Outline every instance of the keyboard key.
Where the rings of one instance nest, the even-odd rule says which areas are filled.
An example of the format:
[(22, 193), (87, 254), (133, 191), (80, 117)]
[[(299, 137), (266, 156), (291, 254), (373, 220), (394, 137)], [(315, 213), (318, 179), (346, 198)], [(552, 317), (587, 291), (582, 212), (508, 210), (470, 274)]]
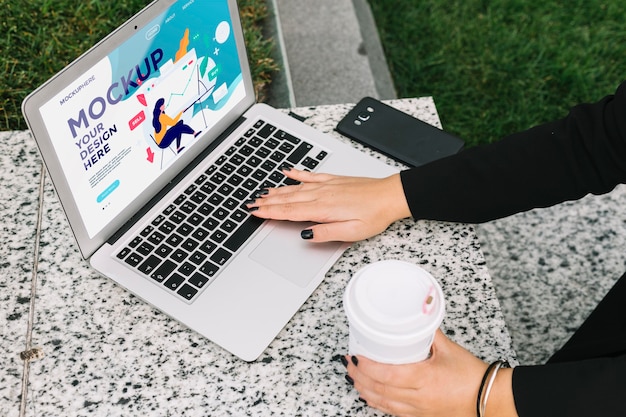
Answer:
[(188, 262), (184, 262), (178, 269), (178, 273), (179, 272), (185, 276), (189, 276), (196, 270), (195, 266)]
[(143, 259), (143, 257), (135, 253), (131, 253), (125, 260), (126, 263), (133, 267), (135, 267), (141, 263)]
[(312, 145), (308, 143), (304, 142), (303, 141), (296, 149), (287, 159), (287, 161), (291, 163), (296, 164), (305, 156), (312, 147)]
[(213, 242), (207, 240), (202, 243), (199, 248), (201, 250), (205, 253), (207, 254), (211, 254), (217, 247), (217, 245)]
[(159, 226), (158, 230), (162, 232), (167, 235), (174, 231), (176, 225), (169, 221), (165, 221)]
[(267, 138), (273, 133), (276, 131), (276, 127), (273, 126), (269, 124), (267, 124), (256, 134), (259, 136), (263, 138)]
[(231, 218), (237, 222), (239, 223), (245, 219), (247, 215), (247, 213), (243, 211), (238, 209), (231, 214), (230, 218)]
[(183, 223), (176, 229), (177, 233), (178, 233), (182, 236), (185, 237), (192, 233), (194, 227), (187, 223)]
[(198, 272), (195, 272), (188, 280), (188, 282), (198, 288), (200, 288), (204, 287), (209, 280), (210, 279), (206, 276)]
[(202, 226), (209, 230), (213, 230), (219, 225), (219, 221), (216, 219), (212, 217), (209, 217), (202, 225)]
[(132, 252), (133, 251), (129, 248), (124, 248), (117, 254), (117, 258), (122, 259), (124, 259), (128, 254)]
[(148, 241), (155, 245), (155, 246), (160, 244), (165, 238), (165, 235), (162, 234), (157, 231), (155, 231), (149, 236)]
[(197, 205), (189, 201), (185, 201), (182, 205), (181, 203), (180, 209), (185, 213), (188, 214), (193, 212), (197, 207)]
[(162, 258), (164, 258), (168, 256), (171, 252), (172, 250), (172, 248), (164, 244), (162, 244), (156, 249), (155, 253)]
[(208, 237), (209, 233), (210, 232), (202, 227), (197, 228), (192, 234), (192, 237), (198, 241), (203, 241)]
[[(188, 195), (189, 195), (194, 192), (197, 188), (197, 185), (193, 184), (192, 184), (188, 186), (188, 188), (183, 192)], [(182, 195), (178, 197), (180, 198), (184, 198)]]
[(179, 235), (175, 233), (173, 233), (166, 239), (166, 243), (167, 243), (173, 247), (177, 247), (183, 240), (183, 238)]
[(203, 265), (200, 269), (200, 271), (204, 274), (209, 277), (212, 277), (216, 275), (219, 270), (218, 266), (208, 261), (203, 264)]
[(209, 195), (216, 189), (216, 185), (210, 182), (205, 182), (200, 188), (202, 191)]
[(200, 265), (208, 256), (209, 255), (202, 253), (204, 252), (196, 251), (190, 256), (189, 260), (196, 265)]
[(182, 243), (181, 247), (189, 252), (191, 252), (197, 248), (199, 244), (198, 242), (193, 239), (189, 238)]
[(232, 255), (233, 254), (229, 252), (222, 248), (218, 248), (210, 258), (210, 259), (218, 265), (223, 265), (229, 260)]
[(213, 211), (214, 207), (206, 203), (203, 203), (198, 209), (198, 213), (206, 217), (207, 216)]
[(170, 257), (172, 260), (178, 264), (182, 263), (187, 257), (189, 252), (181, 249), (176, 249), (172, 254)]
[(220, 227), (223, 230), (227, 233), (229, 233), (233, 231), (237, 227), (237, 223), (234, 222), (230, 220), (225, 220)]
[(266, 161), (259, 167), (268, 172), (270, 172), (276, 168), (277, 166), (277, 164), (268, 160)]
[(234, 189), (234, 187), (228, 184), (224, 184), (219, 187), (218, 192), (224, 196), (228, 196)]
[(177, 291), (177, 293), (187, 300), (191, 300), (198, 292), (199, 291), (191, 286), (191, 285), (187, 284), (183, 284), (181, 288)]
[(290, 143), (286, 142), (282, 144), (281, 144), (279, 148), (280, 151), (285, 153), (286, 154), (290, 153), (295, 147), (296, 146)]
[(281, 162), (285, 157), (286, 155), (283, 153), (279, 151), (274, 151), (274, 154), (273, 152), (271, 156), (270, 154), (270, 159), (277, 162)]
[(307, 157), (302, 161), (302, 165), (312, 170), (316, 168), (319, 163), (318, 161), (312, 158), (308, 157)]
[[(169, 216), (176, 208), (177, 207), (173, 204), (169, 204), (163, 212), (163, 213), (165, 216)], [(154, 222), (152, 223), (156, 226), (157, 225), (159, 225)], [(162, 220), (164, 220), (164, 218), (163, 216), (160, 217), (163, 217)]]
[(292, 143), (294, 144), (298, 144), (302, 140), (281, 130), (278, 130), (274, 136), (275, 137), (279, 139), (287, 140)]
[(146, 237), (154, 230), (154, 227), (150, 225), (149, 225), (145, 227), (140, 234), (141, 236)]
[(220, 207), (216, 209), (213, 214), (214, 217), (220, 220), (222, 220), (228, 216), (228, 211), (221, 207)]
[(144, 256), (148, 256), (154, 249), (154, 246), (147, 242), (142, 242), (136, 249), (138, 253)]
[(184, 282), (185, 278), (178, 274), (174, 274), (165, 282), (164, 286), (174, 291), (178, 289)]
[(210, 178), (212, 182), (218, 185), (225, 181), (227, 177), (223, 174), (218, 172), (211, 176)]
[(142, 238), (140, 237), (135, 237), (129, 244), (130, 247), (133, 248), (137, 247), (142, 241)]
[(169, 260), (165, 260), (150, 276), (150, 277), (159, 282), (164, 281), (175, 269), (177, 265), (173, 262)]
[(269, 138), (265, 143), (265, 147), (266, 146), (271, 149), (275, 149), (280, 143), (279, 141), (273, 138)]
[(325, 151), (320, 151), (316, 157), (317, 160), (322, 160), (329, 154)]
[(201, 223), (203, 222), (205, 217), (201, 215), (198, 213), (192, 213), (187, 220), (189, 224), (194, 225), (192, 226), (197, 226)]
[(186, 218), (186, 215), (183, 213), (179, 211), (175, 211), (170, 215), (169, 219), (173, 221), (174, 223), (179, 224)]
[(207, 195), (199, 191), (198, 191), (194, 193), (190, 198), (192, 201), (198, 204), (201, 204), (207, 197)]
[(154, 255), (150, 255), (138, 268), (138, 270), (147, 275), (150, 275), (155, 268), (161, 263), (161, 259)]
[(208, 176), (204, 174), (201, 174), (194, 182), (198, 185), (200, 185), (205, 182), (208, 178)]
[[(243, 181), (243, 177), (239, 175), (235, 174), (234, 174), (227, 180), (228, 184), (229, 184), (236, 187), (237, 186)], [(241, 167), (238, 171), (238, 172), (242, 171), (242, 169)], [(243, 175), (247, 175), (247, 172), (246, 174)]]
[(276, 183), (278, 183), (284, 179), (285, 177), (285, 175), (280, 172), (276, 171), (274, 171), (269, 177), (270, 180)]
[(258, 137), (253, 137), (247, 142), (250, 146), (254, 147), (258, 147), (263, 143), (263, 139), (262, 139)]
[(226, 234), (226, 233), (218, 229), (213, 232), (210, 237), (211, 240), (217, 243), (219, 243), (223, 242), (227, 235)]
[(254, 151), (255, 150), (251, 147), (246, 145), (240, 149), (238, 153), (246, 157), (251, 155)]
[(251, 216), (243, 223), (242, 223), (232, 236), (223, 244), (228, 249), (234, 252), (260, 227), (263, 224), (264, 220), (253, 216)]
[(238, 189), (232, 194), (232, 198), (233, 197), (239, 201), (242, 201), (248, 198), (250, 193), (246, 190), (241, 188), (239, 189)]

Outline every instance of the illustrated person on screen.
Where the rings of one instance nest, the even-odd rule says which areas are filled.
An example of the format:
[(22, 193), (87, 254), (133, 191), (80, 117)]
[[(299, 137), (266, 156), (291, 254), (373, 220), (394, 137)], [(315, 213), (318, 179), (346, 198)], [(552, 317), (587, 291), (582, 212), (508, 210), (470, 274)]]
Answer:
[(161, 98), (156, 101), (153, 111), (153, 118), (152, 122), (155, 132), (154, 140), (159, 148), (164, 149), (170, 146), (175, 139), (176, 141), (177, 153), (179, 153), (185, 148), (181, 146), (181, 139), (183, 134), (192, 134), (195, 139), (200, 133), (200, 131), (194, 131), (190, 126), (185, 124), (180, 118), (183, 112), (178, 113), (173, 119), (165, 113), (165, 100)]

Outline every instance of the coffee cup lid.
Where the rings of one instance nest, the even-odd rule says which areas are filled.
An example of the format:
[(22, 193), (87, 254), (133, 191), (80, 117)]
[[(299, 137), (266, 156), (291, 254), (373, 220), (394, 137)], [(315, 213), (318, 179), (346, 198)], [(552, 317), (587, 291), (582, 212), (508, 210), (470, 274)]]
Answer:
[(441, 323), (444, 313), (444, 301), (441, 289), (437, 282), (428, 272), (414, 264), (397, 260), (387, 260), (374, 263), (363, 268), (356, 273), (347, 287), (344, 301), (346, 305), (346, 313), (353, 324), (366, 328), (371, 332), (386, 334), (390, 337), (394, 334), (401, 338), (410, 337), (420, 337), (425, 333), (432, 333)]

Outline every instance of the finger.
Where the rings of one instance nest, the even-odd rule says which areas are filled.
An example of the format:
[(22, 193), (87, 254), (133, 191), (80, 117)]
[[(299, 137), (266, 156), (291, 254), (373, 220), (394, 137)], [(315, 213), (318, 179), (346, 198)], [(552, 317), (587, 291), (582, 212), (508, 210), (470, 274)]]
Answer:
[(387, 387), (406, 387), (419, 388), (422, 384), (421, 380), (428, 381), (430, 373), (429, 359), (424, 361), (410, 364), (396, 365), (392, 365), (376, 362), (365, 357), (358, 356), (358, 370), (359, 374), (365, 376), (370, 380)]
[(364, 235), (360, 229), (362, 222), (355, 220), (347, 221), (318, 224), (310, 227), (301, 234), (303, 238), (316, 243), (336, 241), (345, 242), (353, 242), (362, 240)]
[(363, 240), (382, 231), (380, 230), (368, 227), (363, 221), (356, 219), (350, 220), (316, 224), (307, 229), (307, 238), (313, 242), (327, 242), (331, 241), (352, 242)]
[(247, 205), (251, 214), (257, 217), (267, 219), (297, 221), (310, 221), (317, 222), (320, 218), (319, 210), (314, 202), (307, 200), (301, 193), (292, 197), (288, 197), (277, 199), (268, 200), (261, 198)]
[(415, 408), (412, 404), (416, 391), (409, 388), (396, 387), (380, 383), (380, 382), (359, 371), (361, 363), (359, 360), (359, 365), (355, 366), (351, 363), (348, 367), (348, 371), (350, 376), (354, 382), (354, 388), (358, 391), (361, 398), (366, 401), (369, 406), (373, 407), (392, 415), (414, 415)]

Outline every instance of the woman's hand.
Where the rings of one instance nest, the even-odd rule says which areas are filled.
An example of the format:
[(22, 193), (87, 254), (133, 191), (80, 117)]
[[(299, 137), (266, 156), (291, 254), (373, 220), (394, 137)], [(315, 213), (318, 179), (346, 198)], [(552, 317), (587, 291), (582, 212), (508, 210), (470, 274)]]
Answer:
[[(480, 383), (488, 365), (460, 346), (447, 338), (438, 330), (433, 344), (431, 358), (421, 362), (403, 365), (389, 365), (378, 363), (361, 356), (346, 359), (348, 374), (347, 379), (358, 391), (362, 400), (371, 406), (387, 413), (398, 416), (433, 417), (477, 417), (477, 399)], [(486, 417), (517, 417), (513, 400), (511, 381), (512, 369), (501, 369), (498, 373), (487, 404)]]
[(248, 205), (253, 215), (261, 218), (296, 221), (308, 221), (319, 223), (302, 232), (302, 237), (316, 242), (335, 241), (356, 241), (368, 238), (382, 232), (393, 222), (411, 215), (403, 190), (399, 174), (384, 178), (345, 177), (328, 174), (319, 174), (291, 169), (282, 172), (290, 178), (299, 181), (301, 184), (269, 189)]

